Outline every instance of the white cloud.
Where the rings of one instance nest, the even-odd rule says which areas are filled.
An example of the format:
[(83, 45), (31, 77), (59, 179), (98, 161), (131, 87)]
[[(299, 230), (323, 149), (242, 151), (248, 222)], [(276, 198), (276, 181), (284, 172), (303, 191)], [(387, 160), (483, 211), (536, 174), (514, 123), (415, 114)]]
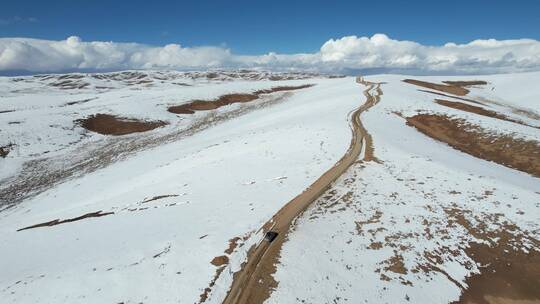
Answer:
[(339, 39), (331, 39), (322, 45), (319, 52), (306, 54), (283, 54), (269, 53), (264, 55), (250, 56), (232, 54), (230, 50), (223, 47), (184, 47), (178, 44), (171, 44), (159, 47), (134, 43), (96, 42), (84, 42), (79, 37), (73, 36), (61, 41), (55, 41), (24, 38), (0, 38), (0, 71), (23, 71), (38, 72), (88, 70), (156, 69), (260, 68), (274, 70), (303, 70), (329, 72), (344, 72), (353, 70), (406, 71), (428, 73), (499, 73), (540, 70), (540, 42), (532, 39), (506, 40), (475, 40), (466, 44), (457, 44), (450, 42), (442, 46), (426, 46), (415, 42), (395, 40), (383, 34), (376, 34), (371, 37), (346, 36)]
[(476, 40), (466, 44), (458, 45), (454, 43), (448, 43), (443, 46), (425, 46), (414, 42), (393, 40), (382, 34), (376, 34), (370, 38), (351, 36), (326, 42), (321, 49), (322, 59), (328, 61), (335, 61), (339, 63), (346, 63), (347, 67), (362, 69), (370, 68), (397, 69), (409, 69), (427, 72), (484, 73), (489, 73), (540, 70), (540, 41), (527, 39), (498, 41), (493, 39), (485, 40)]

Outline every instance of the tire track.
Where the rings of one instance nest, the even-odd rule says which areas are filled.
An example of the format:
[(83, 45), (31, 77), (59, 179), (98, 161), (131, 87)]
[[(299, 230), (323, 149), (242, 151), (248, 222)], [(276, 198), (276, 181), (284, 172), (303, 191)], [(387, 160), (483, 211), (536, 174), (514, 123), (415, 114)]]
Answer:
[(223, 302), (225, 304), (249, 304), (262, 303), (269, 298), (271, 290), (277, 286), (277, 282), (273, 278), (271, 274), (275, 273), (281, 249), (293, 221), (313, 202), (325, 192), (335, 180), (339, 177), (363, 154), (362, 159), (366, 161), (376, 160), (373, 154), (373, 147), (371, 138), (360, 119), (361, 114), (368, 110), (379, 102), (382, 95), (380, 84), (366, 81), (361, 77), (357, 77), (356, 82), (367, 87), (364, 91), (366, 102), (349, 114), (352, 137), (349, 148), (337, 163), (300, 194), (280, 209), (262, 228), (266, 236), (263, 240), (249, 250), (247, 260), (240, 271), (235, 273), (232, 285)]

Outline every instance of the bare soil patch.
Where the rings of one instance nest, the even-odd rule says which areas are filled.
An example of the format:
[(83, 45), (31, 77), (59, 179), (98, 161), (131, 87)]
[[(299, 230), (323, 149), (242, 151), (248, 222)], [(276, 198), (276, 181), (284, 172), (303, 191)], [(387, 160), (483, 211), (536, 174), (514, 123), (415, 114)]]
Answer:
[(258, 96), (254, 94), (226, 94), (228, 95), (223, 95), (218, 98), (214, 100), (194, 100), (186, 104), (175, 106), (169, 107), (168, 110), (169, 112), (177, 114), (193, 114), (197, 111), (204, 111), (217, 109), (223, 106), (229, 105), (235, 103), (243, 103), (252, 101), (258, 98)]
[[(239, 244), (237, 243), (243, 239), (239, 237), (235, 237), (230, 239), (228, 248), (223, 252), (227, 255), (216, 256), (210, 263), (217, 267), (216, 271), (213, 278), (207, 287), (203, 291), (200, 296), (199, 303), (203, 303), (207, 300), (210, 293), (217, 280), (226, 267), (229, 262), (229, 256)], [(244, 240), (248, 238), (250, 234), (244, 236)]]
[(446, 97), (452, 98), (469, 102), (481, 105), (486, 105), (486, 104), (476, 100), (460, 97), (450, 95), (442, 93), (426, 90), (424, 90), (420, 89), (419, 91), (436, 95)]
[(76, 101), (68, 102), (62, 106), (68, 106), (82, 104), (86, 103), (93, 100), (97, 99), (97, 97), (95, 98), (90, 98)]
[(429, 82), (412, 79), (406, 79), (402, 81), (404, 82), (422, 87), (431, 89), (459, 96), (463, 96), (467, 95), (470, 91), (467, 89), (463, 87), (455, 85), (438, 84)]
[(230, 255), (235, 250), (238, 245), (238, 243), (241, 239), (240, 237), (236, 237), (229, 240), (229, 247), (224, 251), (225, 253)]
[(91, 131), (106, 135), (122, 135), (148, 131), (165, 125), (168, 123), (161, 121), (145, 121), (134, 119), (119, 117), (108, 114), (96, 114), (87, 118), (75, 121), (78, 123), (84, 128)]
[(420, 114), (406, 118), (408, 125), (413, 126), (422, 133), (432, 138), (446, 143), (456, 149), (471, 155), (485, 160), (492, 161), (510, 168), (531, 174), (536, 177), (540, 177), (540, 142), (515, 138), (509, 135), (499, 135), (488, 132), (476, 125), (474, 125), (462, 119), (454, 118), (445, 115), (431, 114)]
[(209, 295), (212, 290), (212, 288), (215, 284), (217, 280), (220, 276), (223, 271), (225, 270), (226, 266), (227, 265), (222, 265), (224, 266), (219, 267), (216, 271), (213, 278), (208, 287), (206, 287), (200, 295), (199, 302), (197, 303), (203, 303), (207, 300)]
[(311, 87), (314, 85), (312, 84), (305, 84), (307, 85), (291, 86), (281, 86), (275, 87), (268, 89), (259, 90), (254, 93), (254, 94), (258, 95), (263, 94), (268, 94), (276, 92), (287, 91), (302, 89)]
[(96, 217), (100, 217), (110, 215), (115, 213), (113, 212), (104, 212), (100, 211), (88, 213), (78, 217), (65, 219), (63, 220), (57, 219), (50, 221), (33, 225), (22, 228), (17, 230), (18, 231), (26, 230), (40, 227), (44, 227), (53, 226), (66, 223), (77, 221), (88, 218)]
[(180, 195), (172, 194), (170, 195), (163, 195), (155, 196), (151, 198), (143, 200), (141, 203), (146, 203), (158, 200), (165, 198), (172, 197), (177, 197)]
[[(504, 219), (502, 214), (494, 214), (486, 216), (474, 216), (475, 225), (467, 218), (472, 215), (466, 211), (455, 208), (450, 208), (445, 210), (449, 217), (449, 226), (459, 225), (463, 227), (480, 242), (470, 242), (464, 250), (466, 254), (476, 262), (480, 272), (473, 274), (466, 279), (464, 289), (460, 298), (456, 303), (464, 303), (489, 304), (498, 303), (502, 304), (519, 303), (540, 303), (540, 254), (538, 250), (540, 243), (513, 224)], [(496, 228), (492, 229), (486, 221), (497, 223), (491, 226)]]
[(268, 94), (276, 92), (295, 90), (311, 87), (311, 83), (306, 85), (294, 86), (281, 86), (263, 90), (259, 90), (252, 93), (236, 93), (223, 95), (216, 99), (212, 100), (194, 100), (186, 104), (169, 107), (167, 111), (177, 114), (193, 114), (197, 111), (205, 111), (217, 109), (221, 107), (236, 103), (246, 103), (258, 99), (260, 94)]
[(211, 262), (211, 264), (218, 267), (223, 265), (228, 264), (229, 260), (229, 258), (227, 256), (223, 255), (222, 256), (218, 256), (214, 258)]
[(386, 271), (390, 271), (399, 274), (407, 274), (408, 272), (407, 268), (405, 266), (402, 255), (394, 254), (395, 255), (385, 261), (385, 262), (387, 266), (384, 268)]
[(503, 114), (490, 110), (485, 109), (481, 107), (475, 106), (470, 105), (459, 102), (450, 101), (441, 99), (435, 99), (435, 102), (441, 105), (452, 108), (472, 113), (497, 119), (519, 124), (522, 125), (537, 128), (539, 127), (531, 126), (521, 121), (513, 119)]
[[(89, 83), (78, 80), (63, 80), (69, 78), (62, 78), (63, 76), (60, 76), (57, 81), (49, 84), (50, 86), (59, 88), (64, 90), (79, 89), (83, 89), (89, 86), (91, 84)], [(66, 75), (64, 76), (69, 76), (70, 75)], [(77, 79), (79, 78), (75, 78), (73, 79)]]
[[(467, 288), (462, 295), (458, 303), (476, 303), (480, 304), (503, 303), (511, 303), (512, 300), (536, 300), (535, 303), (540, 303), (540, 252), (533, 249), (528, 253), (516, 250), (506, 243), (502, 241), (493, 246), (477, 243), (471, 243), (469, 248), (465, 250), (469, 256), (473, 257), (478, 264), (487, 266), (481, 267), (481, 273), (473, 275), (466, 280)], [(493, 299), (489, 300), (488, 296)]]
[(449, 85), (456, 86), (465, 87), (470, 86), (487, 85), (487, 82), (482, 80), (474, 80), (470, 81), (444, 81), (442, 82)]
[(451, 101), (440, 99), (435, 99), (435, 102), (441, 105), (452, 108), (480, 115), (490, 117), (504, 120), (508, 120), (506, 116), (490, 110), (487, 110), (481, 107), (469, 105), (464, 103)]
[(10, 144), (0, 147), (0, 157), (5, 158), (9, 154), (11, 150), (14, 145), (15, 144)]

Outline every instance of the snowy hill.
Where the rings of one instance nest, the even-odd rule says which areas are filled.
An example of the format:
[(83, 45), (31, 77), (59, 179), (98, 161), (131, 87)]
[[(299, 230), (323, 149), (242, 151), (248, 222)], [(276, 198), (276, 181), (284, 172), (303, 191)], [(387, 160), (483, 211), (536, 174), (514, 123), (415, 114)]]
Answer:
[(504, 303), (509, 300), (540, 301), (540, 125), (540, 73), (456, 77), (420, 77), (397, 75), (380, 75), (365, 77), (329, 77), (311, 74), (245, 71), (231, 72), (151, 72), (129, 71), (116, 73), (49, 75), (0, 78), (0, 298), (7, 303), (451, 303)]

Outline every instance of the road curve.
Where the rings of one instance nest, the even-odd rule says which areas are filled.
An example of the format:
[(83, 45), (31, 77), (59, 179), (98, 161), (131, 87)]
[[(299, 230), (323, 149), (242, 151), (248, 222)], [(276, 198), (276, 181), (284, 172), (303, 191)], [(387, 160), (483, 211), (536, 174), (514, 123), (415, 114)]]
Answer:
[(273, 279), (272, 275), (276, 270), (275, 266), (278, 261), (280, 252), (288, 232), (295, 218), (301, 214), (307, 207), (324, 193), (336, 179), (344, 173), (359, 157), (362, 151), (365, 150), (363, 160), (374, 160), (371, 138), (360, 120), (360, 115), (378, 103), (382, 94), (379, 83), (366, 82), (362, 77), (357, 77), (356, 82), (367, 87), (364, 91), (367, 101), (350, 114), (350, 125), (352, 132), (352, 138), (349, 148), (337, 163), (320, 177), (304, 191), (284, 206), (261, 228), (267, 237), (249, 250), (247, 261), (239, 272), (235, 273), (232, 285), (223, 303), (228, 304), (251, 304), (262, 303), (269, 297), (271, 290), (277, 286), (277, 282)]

